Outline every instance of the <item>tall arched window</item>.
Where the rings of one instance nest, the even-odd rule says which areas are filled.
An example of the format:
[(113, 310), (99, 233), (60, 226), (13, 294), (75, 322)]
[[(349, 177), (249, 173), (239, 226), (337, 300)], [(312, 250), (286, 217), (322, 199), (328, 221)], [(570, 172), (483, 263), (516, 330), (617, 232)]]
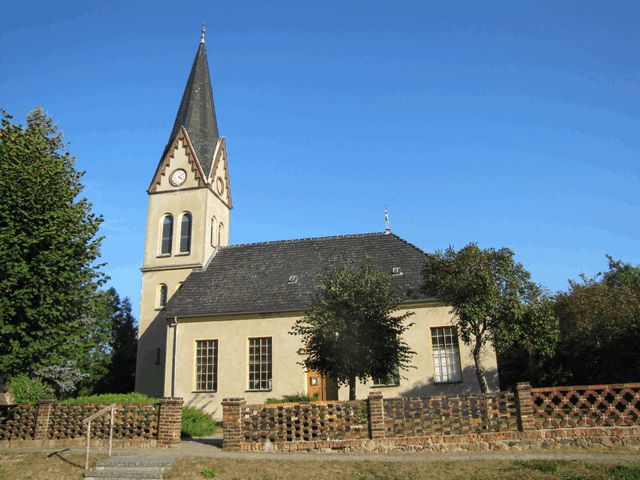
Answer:
[(181, 220), (180, 248), (180, 253), (190, 253), (191, 243), (192, 217), (190, 213), (184, 213)]
[(161, 308), (166, 306), (168, 293), (168, 289), (166, 284), (161, 284), (159, 290), (159, 295), (158, 304)]
[(210, 236), (211, 246), (215, 248), (218, 244), (217, 227), (217, 221), (216, 217), (212, 217), (211, 222), (211, 229)]
[(218, 245), (222, 245), (223, 244), (224, 234), (224, 226), (222, 222), (220, 222), (218, 226)]
[(172, 215), (166, 215), (163, 220), (162, 228), (161, 249), (161, 254), (170, 254), (172, 249), (173, 220)]

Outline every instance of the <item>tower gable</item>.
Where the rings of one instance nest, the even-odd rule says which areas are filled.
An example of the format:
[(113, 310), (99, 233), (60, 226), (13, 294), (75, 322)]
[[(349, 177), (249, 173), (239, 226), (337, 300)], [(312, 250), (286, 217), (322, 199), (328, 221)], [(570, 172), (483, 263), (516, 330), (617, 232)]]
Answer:
[(226, 144), (225, 137), (220, 137), (215, 153), (209, 181), (211, 188), (216, 196), (224, 203), (226, 204), (228, 208), (232, 208), (232, 201), (231, 197), (229, 175), (227, 157)]
[[(171, 143), (157, 169), (148, 190), (149, 194), (162, 191), (169, 191), (178, 189), (197, 188), (206, 186), (205, 175), (189, 138), (187, 131), (182, 127)], [(171, 178), (178, 169), (184, 171), (186, 175), (184, 179), (177, 178)]]

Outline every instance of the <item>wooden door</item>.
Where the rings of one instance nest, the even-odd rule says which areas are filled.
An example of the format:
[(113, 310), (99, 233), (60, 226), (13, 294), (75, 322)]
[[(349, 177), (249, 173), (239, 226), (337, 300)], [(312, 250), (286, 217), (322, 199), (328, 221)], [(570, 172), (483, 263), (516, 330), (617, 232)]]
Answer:
[(316, 400), (326, 401), (327, 400), (338, 400), (338, 395), (337, 386), (334, 381), (321, 375), (316, 371), (309, 370), (311, 371), (307, 371), (307, 395), (311, 397), (317, 396)]

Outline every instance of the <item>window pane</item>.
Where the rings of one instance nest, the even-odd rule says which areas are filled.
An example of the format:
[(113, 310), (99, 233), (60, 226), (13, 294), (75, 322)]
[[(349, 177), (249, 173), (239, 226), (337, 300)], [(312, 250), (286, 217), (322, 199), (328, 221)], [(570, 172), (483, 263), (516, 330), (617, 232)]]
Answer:
[(196, 390), (203, 391), (217, 391), (217, 340), (200, 340), (196, 342)]
[(160, 291), (159, 306), (162, 307), (166, 306), (167, 300), (167, 294), (168, 290), (166, 285), (162, 284), (160, 287)]
[(271, 389), (272, 381), (272, 371), (271, 337), (263, 337), (259, 338), (249, 338), (249, 389), (260, 390), (266, 390)]
[(458, 341), (456, 332), (453, 327), (439, 327), (431, 329), (432, 341), (432, 347), (434, 366), (434, 382), (458, 382), (462, 380), (460, 362), (460, 357)]
[(162, 234), (161, 250), (161, 254), (171, 254), (172, 244), (173, 217), (170, 215), (166, 215), (163, 221)]
[(191, 214), (187, 213), (183, 215), (181, 223), (180, 249), (180, 253), (186, 253), (190, 252), (191, 242), (191, 232), (192, 218)]

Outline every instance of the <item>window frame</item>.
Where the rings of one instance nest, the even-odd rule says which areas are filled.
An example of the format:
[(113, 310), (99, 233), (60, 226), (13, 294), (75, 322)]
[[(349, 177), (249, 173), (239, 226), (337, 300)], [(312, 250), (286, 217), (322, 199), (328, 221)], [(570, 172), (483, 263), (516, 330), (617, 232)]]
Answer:
[[(395, 370), (384, 379), (380, 378), (372, 378), (372, 387), (395, 387), (400, 386), (400, 374), (398, 366), (396, 365)], [(391, 379), (393, 383), (388, 382), (389, 379)], [(379, 381), (384, 380), (384, 383)]]
[[(456, 328), (452, 326), (438, 326), (430, 328), (431, 340), (431, 346), (433, 365), (433, 380), (435, 384), (458, 384), (463, 382), (460, 346)], [(438, 343), (438, 350), (442, 349), (444, 353), (440, 352), (436, 353), (436, 344), (435, 340), (439, 338), (443, 338), (443, 344)], [(453, 338), (453, 341), (447, 343), (447, 338)], [(441, 336), (433, 335), (438, 333), (441, 330)], [(446, 371), (446, 380), (443, 372)], [(452, 350), (450, 353), (449, 348)]]
[(215, 248), (215, 247), (219, 246), (219, 243), (215, 243), (218, 241), (218, 222), (216, 217), (212, 215), (211, 219), (211, 223), (210, 232), (211, 238), (210, 240), (211, 246)]
[(222, 246), (224, 238), (223, 239), (224, 231), (224, 226), (223, 222), (219, 222), (218, 225), (217, 230), (218, 242), (218, 246)]
[[(159, 238), (160, 242), (159, 249), (159, 256), (171, 256), (173, 247), (173, 241), (174, 219), (173, 215), (169, 213), (165, 213), (161, 218), (160, 227), (160, 234)], [(167, 220), (170, 220), (168, 232), (165, 231), (167, 227)], [(167, 247), (167, 251), (165, 251), (165, 240), (168, 244)], [(168, 233), (167, 237), (166, 233)]]
[(167, 303), (168, 303), (168, 287), (166, 283), (160, 283), (158, 288), (158, 292), (157, 309), (161, 309), (165, 308)]
[[(268, 391), (272, 391), (273, 387), (273, 336), (264, 336), (260, 337), (247, 337), (247, 391), (253, 392)], [(257, 355), (258, 359), (258, 372), (252, 371), (252, 366), (257, 364), (252, 362), (252, 355)], [(252, 352), (252, 341), (259, 341), (258, 348), (258, 352)], [(262, 357), (268, 354), (267, 367), (263, 369), (263, 362)], [(266, 345), (269, 351), (265, 354), (263, 349)], [(267, 377), (263, 381), (263, 370)]]
[[(218, 391), (218, 375), (219, 353), (219, 339), (215, 338), (204, 338), (194, 340), (194, 377), (193, 392), (214, 393)], [(212, 357), (206, 356), (203, 358), (212, 358), (213, 361), (211, 366), (208, 364), (204, 365), (206, 369), (210, 368), (210, 371), (205, 369), (204, 376), (204, 388), (198, 388), (202, 387), (201, 378), (202, 373), (198, 371), (199, 363), (198, 365), (199, 355), (199, 343), (203, 343), (205, 342), (212, 342), (213, 349), (213, 353)], [(212, 389), (208, 389), (208, 382), (207, 377), (210, 372), (212, 376)]]

